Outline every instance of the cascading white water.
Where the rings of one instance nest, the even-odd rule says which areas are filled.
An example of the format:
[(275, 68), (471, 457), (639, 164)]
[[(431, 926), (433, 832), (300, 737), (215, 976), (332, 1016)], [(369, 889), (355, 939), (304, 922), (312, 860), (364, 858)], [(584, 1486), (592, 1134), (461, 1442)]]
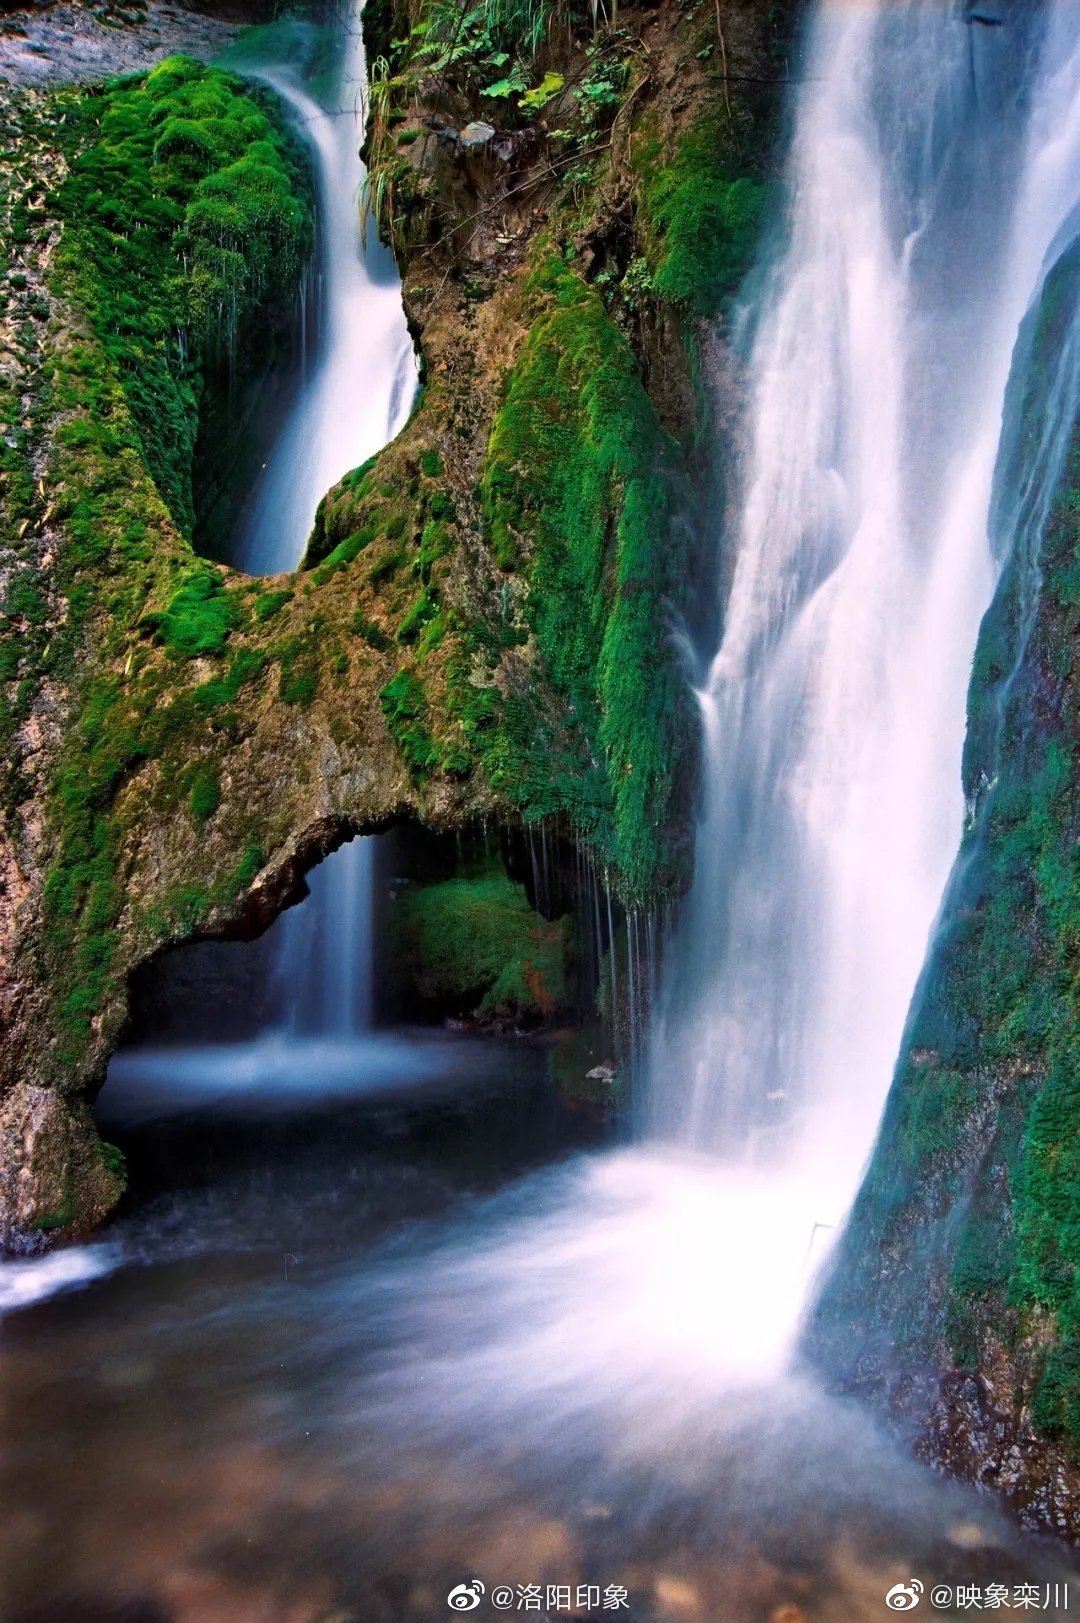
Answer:
[(337, 480), (381, 449), (403, 427), (416, 393), (417, 369), (393, 257), (374, 232), (360, 233), (360, 206), (367, 175), (358, 153), (363, 138), (366, 67), (361, 21), (362, 0), (352, 0), (343, 24), (339, 70), (317, 100), (301, 83), (294, 63), (277, 58), (236, 58), (237, 64), (272, 86), (285, 101), (315, 158), (318, 225), (318, 313), (315, 351), (292, 408), (252, 493), (234, 549), (234, 562), (251, 573), (264, 574), (294, 568), (302, 555), (319, 500)]
[(370, 1026), (372, 999), (374, 840), (357, 837), (318, 866), (308, 877), (310, 897), (283, 917), (278, 948), (275, 999), (283, 1025), (296, 1038), (316, 1035), (347, 1044)]
[(823, 1228), (841, 1221), (872, 1145), (912, 992), (961, 831), (960, 761), (971, 655), (996, 574), (987, 526), (1007, 381), (1017, 336), (1080, 198), (1080, 9), (1068, 3), (1003, 10), (1001, 26), (965, 21), (965, 7), (933, 0), (823, 1), (811, 29), (789, 163), (787, 243), (768, 276), (748, 360), (747, 443), (722, 642), (699, 694), (708, 755), (694, 890), (666, 972), (666, 991), (651, 1056), (651, 1128), (639, 1148), (583, 1158), (529, 1178), (465, 1232), (358, 1280), (366, 1323), (373, 1293), (394, 1355), (377, 1401), (435, 1434), (520, 1435), (555, 1451), (563, 1434), (663, 1455), (715, 1430), (731, 1392), (784, 1376)]
[[(763, 1202), (803, 1190), (790, 1245), (805, 1252), (818, 1229), (842, 1220), (872, 1146), (913, 990), (962, 828), (960, 764), (970, 661), (996, 573), (987, 527), (1007, 382), (1021, 320), (1036, 299), (1060, 230), (1080, 201), (1080, 9), (1071, 3), (970, 8), (933, 0), (824, 1), (813, 27), (790, 162), (788, 244), (771, 275), (749, 357), (749, 444), (723, 640), (699, 693), (706, 749), (704, 813), (697, 843), (696, 877), (651, 1058), (655, 1131), (755, 1172)], [(797, 1291), (786, 1319), (790, 1335), (800, 1306)]]

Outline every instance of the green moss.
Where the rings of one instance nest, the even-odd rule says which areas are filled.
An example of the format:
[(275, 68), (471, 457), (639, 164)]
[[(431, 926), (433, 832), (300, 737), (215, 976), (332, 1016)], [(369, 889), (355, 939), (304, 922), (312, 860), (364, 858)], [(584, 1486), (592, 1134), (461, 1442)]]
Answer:
[(123, 899), (115, 865), (119, 835), (107, 814), (124, 777), (148, 755), (146, 747), (128, 722), (119, 684), (102, 682), (90, 696), (69, 733), (53, 791), (50, 818), (59, 851), (47, 875), (44, 895), (47, 919), (46, 939), (57, 970), (53, 988), (61, 1010), (61, 1058), (74, 1060), (90, 1035), (90, 1024), (103, 1000), (116, 950), (115, 924)]
[(30, 627), (40, 627), (48, 617), (48, 607), (47, 602), (35, 579), (29, 573), (18, 573), (11, 578), (5, 595), (1, 613), (9, 620), (22, 620)]
[(353, 533), (329, 552), (323, 564), (315, 571), (315, 578), (318, 584), (323, 584), (331, 574), (349, 564), (368, 546), (377, 538), (378, 532), (373, 525)]
[(964, 1073), (916, 1063), (911, 1068), (902, 1099), (900, 1115), (896, 1129), (898, 1146), (906, 1164), (922, 1170), (930, 1158), (951, 1149), (976, 1100), (977, 1092), (973, 1079)]
[(350, 629), (373, 648), (379, 651), (386, 651), (391, 645), (390, 640), (382, 629), (365, 614), (362, 610), (358, 609), (353, 616)]
[(57, 202), (77, 236), (77, 280), (84, 307), (124, 390), (147, 466), (184, 533), (192, 533), (191, 475), (204, 359), (216, 348), (232, 349), (250, 318), (271, 298), (289, 299), (314, 240), (310, 188), (297, 147), (268, 115), (263, 98), (231, 75), (183, 57), (172, 57), (140, 79), (112, 81), (103, 94), (79, 99), (73, 112), (75, 155)]
[(372, 586), (380, 586), (393, 577), (408, 562), (408, 555), (402, 547), (385, 552), (367, 572), (367, 583)]
[(301, 634), (276, 649), (280, 664), (279, 692), (282, 699), (290, 705), (307, 706), (312, 702), (318, 690), (322, 660), (320, 656), (319, 638), (320, 624), (316, 621)]
[(422, 661), (443, 643), (451, 627), (451, 617), (443, 612), (437, 611), (427, 621), (417, 646), (417, 659)]
[(433, 587), (425, 586), (406, 612), (402, 619), (397, 632), (398, 641), (403, 644), (415, 643), (423, 630), (435, 616), (438, 610), (438, 593)]
[(288, 603), (292, 600), (293, 594), (291, 588), (261, 593), (256, 597), (254, 606), (256, 618), (260, 623), (265, 623), (276, 615)]
[[(498, 724), (477, 738), (494, 781), (525, 804), (529, 816), (568, 814), (628, 897), (648, 897), (672, 881), (680, 856), (668, 842), (686, 777), (689, 726), (684, 686), (662, 628), (685, 579), (688, 493), (676, 446), (660, 425), (627, 341), (608, 315), (598, 294), (553, 255), (536, 272), (528, 289), (537, 306), (530, 332), (492, 429), (481, 487), (493, 552), (501, 566), (521, 570), (530, 582), (525, 614), (543, 674), (571, 727), (556, 725), (523, 687), (502, 705)], [(456, 693), (473, 705), (463, 686)]]
[(206, 566), (191, 574), (170, 600), (167, 609), (156, 623), (163, 642), (171, 652), (185, 659), (222, 653), (229, 634), (239, 622), (239, 608), (235, 594), (228, 592), (219, 573)]
[(216, 764), (198, 768), (193, 779), (189, 795), (189, 804), (192, 814), (200, 824), (207, 822), (218, 808), (221, 801), (220, 771)]
[[(221, 708), (235, 703), (243, 686), (257, 678), (269, 663), (269, 655), (261, 649), (246, 647), (234, 651), (222, 675), (200, 684), (192, 691), (192, 702), (196, 711), (208, 715)], [(185, 729), (188, 725), (186, 708), (181, 707), (182, 715), (176, 719)]]
[(524, 887), (513, 884), (500, 869), (477, 878), (455, 879), (406, 891), (391, 907), (388, 924), (394, 963), (409, 982), (412, 997), (440, 1012), (475, 1013), (483, 1017), (507, 1017), (534, 1021), (549, 1017), (568, 1004), (569, 920), (547, 921), (529, 907)]
[(55, 1232), (68, 1226), (75, 1221), (77, 1214), (73, 1206), (67, 1206), (55, 1211), (43, 1214), (32, 1220), (31, 1227), (42, 1233)]
[(229, 904), (250, 887), (265, 864), (262, 848), (253, 843), (248, 846), (236, 868), (223, 879), (213, 884), (192, 883), (175, 887), (166, 896), (162, 916), (154, 923), (158, 934), (180, 938), (196, 933), (204, 924), (215, 907)]
[(652, 250), (651, 293), (697, 317), (715, 316), (728, 296), (735, 292), (754, 260), (767, 198), (767, 185), (735, 159), (716, 114), (709, 114), (679, 143), (666, 162), (648, 162), (646, 146), (636, 164), (643, 179), (642, 200), (645, 223)]
[(265, 865), (265, 856), (261, 847), (253, 843), (248, 845), (234, 875), (233, 882), (234, 888), (238, 891), (246, 890), (253, 882)]
[[(33, 790), (23, 771), (24, 752), (19, 734), (31, 712), (45, 668), (56, 665), (65, 640), (62, 629), (51, 621), (61, 618), (61, 605), (51, 603), (48, 580), (39, 568), (36, 536), (49, 504), (35, 461), (43, 427), (51, 410), (52, 370), (46, 363), (43, 334), (35, 322), (19, 322), (13, 348), (20, 364), (0, 369), (0, 533), (4, 538), (4, 593), (0, 608), (0, 797), (6, 810), (12, 812)], [(8, 274), (5, 297), (10, 329), (18, 322), (20, 307), (42, 317), (47, 311), (47, 302), (29, 292), (27, 278), (21, 270)], [(48, 106), (23, 103), (20, 110), (29, 147), (49, 150), (54, 143)], [(0, 190), (0, 236), (21, 205)], [(27, 188), (26, 201), (37, 201), (37, 184)], [(37, 249), (28, 249), (28, 262), (33, 263)]]
[[(201, 400), (214, 372), (214, 354), (269, 298), (290, 293), (312, 240), (309, 189), (291, 139), (272, 121), (267, 101), (230, 76), (183, 59), (171, 59), (143, 79), (111, 82), (103, 92), (62, 92), (64, 115), (51, 126), (68, 148), (69, 168), (55, 203), (65, 228), (52, 268), (54, 291), (75, 314), (54, 353), (48, 404), (55, 426), (48, 480), (65, 543), (55, 573), (69, 611), (49, 650), (52, 668), (73, 687), (74, 708), (46, 806), (54, 851), (45, 884), (45, 946), (58, 1040), (49, 1063), (76, 1071), (94, 1045), (95, 1025), (115, 988), (120, 916), (129, 901), (121, 869), (126, 829), (121, 804), (126, 783), (149, 760), (160, 760), (161, 815), (184, 804), (201, 820), (211, 814), (218, 768), (211, 759), (239, 688), (261, 670), (265, 654), (228, 645), (247, 625), (244, 591), (227, 586), (222, 572), (193, 558), (171, 523), (191, 533), (191, 469)], [(199, 922), (237, 880), (234, 875), (174, 899), (173, 921)], [(223, 254), (239, 253), (227, 309), (211, 296), (211, 273)], [(218, 674), (194, 688), (186, 687), (181, 663), (197, 658), (220, 662)], [(138, 638), (156, 638), (180, 668), (139, 646)], [(183, 766), (200, 747), (209, 751), (195, 781)]]
[(122, 1184), (126, 1182), (126, 1158), (124, 1152), (117, 1146), (105, 1140), (98, 1140), (98, 1147), (102, 1162), (108, 1174)]
[(422, 532), (419, 565), (421, 579), (426, 582), (430, 579), (432, 570), (438, 561), (449, 554), (453, 546), (453, 535), (446, 523), (439, 520), (432, 520), (426, 524)]
[(401, 669), (380, 692), (380, 703), (391, 734), (412, 770), (422, 777), (438, 763), (439, 755), (430, 731), (428, 706), (423, 684), (417, 676), (407, 669)]

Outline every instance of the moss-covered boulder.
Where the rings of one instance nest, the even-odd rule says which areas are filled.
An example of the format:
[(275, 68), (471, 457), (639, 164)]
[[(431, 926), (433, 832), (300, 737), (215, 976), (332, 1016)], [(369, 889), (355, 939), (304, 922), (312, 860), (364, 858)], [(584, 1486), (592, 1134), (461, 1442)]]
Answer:
[(396, 995), (413, 1014), (474, 1020), (485, 1024), (535, 1027), (567, 1010), (572, 1004), (572, 938), (569, 917), (548, 921), (530, 907), (524, 886), (513, 882), (500, 868), (479, 876), (454, 878), (433, 884), (408, 886), (387, 908), (380, 952), (389, 965)]

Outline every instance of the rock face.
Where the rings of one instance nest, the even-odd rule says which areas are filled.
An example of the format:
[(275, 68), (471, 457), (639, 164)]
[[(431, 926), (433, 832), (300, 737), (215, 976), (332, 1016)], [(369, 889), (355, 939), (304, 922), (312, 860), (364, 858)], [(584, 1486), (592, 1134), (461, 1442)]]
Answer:
[(11, 1249), (26, 1253), (44, 1248), (53, 1233), (69, 1230), (77, 1223), (91, 1226), (108, 1215), (123, 1189), (122, 1163), (115, 1152), (100, 1143), (95, 1132), (88, 1102), (82, 1098), (67, 1099), (57, 1090), (19, 1082), (0, 1102), (0, 1193)]
[[(965, 776), (969, 823), (934, 947), (917, 994), (879, 1142), (808, 1334), (809, 1356), (843, 1385), (870, 1395), (899, 1417), (926, 1457), (999, 1493), (1025, 1521), (1074, 1538), (1080, 1533), (1080, 1084), (1080, 865), (1080, 667), (1076, 664), (1080, 618), (1080, 426), (1062, 456), (1048, 456), (1063, 401), (1075, 396), (1075, 380), (1061, 370), (1078, 290), (1074, 253), (1052, 274), (1030, 339), (1033, 359), (1024, 396), (1014, 387), (998, 484), (997, 539), (1013, 548), (980, 634), (970, 690)], [(1048, 520), (1038, 517), (1055, 490)]]
[[(402, 436), (326, 496), (300, 573), (253, 581), (193, 553), (198, 426), (294, 293), (311, 240), (310, 180), (270, 97), (175, 56), (126, 84), (5, 91), (5, 348), (0, 362), (1, 684), (7, 760), (0, 841), (0, 1241), (16, 1250), (83, 1232), (101, 1219), (122, 1188), (119, 1159), (97, 1140), (88, 1106), (125, 1018), (130, 974), (165, 945), (193, 937), (257, 934), (298, 891), (305, 869), (348, 835), (411, 819), (436, 829), (548, 821), (604, 875), (611, 892), (643, 905), (684, 883), (695, 732), (666, 628), (692, 582), (702, 505), (720, 494), (703, 479), (699, 318), (718, 315), (751, 255), (764, 191), (760, 165), (772, 126), (776, 6), (732, 0), (706, 18), (666, 8), (619, 17), (625, 29), (593, 49), (588, 9), (541, 73), (528, 43), (508, 41), (522, 87), (493, 114), (477, 40), (437, 79), (406, 7), (366, 7), (370, 60), (385, 64), (372, 92), (368, 150), (379, 224), (404, 266), (406, 307), (425, 358), (424, 396)], [(469, 153), (433, 131), (493, 128)], [(719, 27), (730, 85), (716, 68)]]

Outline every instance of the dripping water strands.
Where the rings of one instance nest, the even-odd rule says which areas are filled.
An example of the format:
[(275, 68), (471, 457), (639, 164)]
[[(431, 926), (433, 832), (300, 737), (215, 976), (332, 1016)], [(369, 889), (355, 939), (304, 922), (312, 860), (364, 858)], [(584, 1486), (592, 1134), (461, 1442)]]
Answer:
[[(636, 1120), (651, 1009), (659, 982), (659, 965), (666, 933), (657, 923), (665, 915), (623, 905), (613, 893), (610, 870), (600, 871), (582, 839), (573, 840), (573, 908), (576, 940), (579, 954), (579, 1011), (586, 1024), (599, 1014), (621, 1092), (629, 1105), (629, 1116)], [(554, 868), (548, 852), (546, 825), (541, 822), (539, 841), (529, 841), (532, 880), (539, 910), (552, 915), (558, 905), (558, 836), (555, 832)]]

